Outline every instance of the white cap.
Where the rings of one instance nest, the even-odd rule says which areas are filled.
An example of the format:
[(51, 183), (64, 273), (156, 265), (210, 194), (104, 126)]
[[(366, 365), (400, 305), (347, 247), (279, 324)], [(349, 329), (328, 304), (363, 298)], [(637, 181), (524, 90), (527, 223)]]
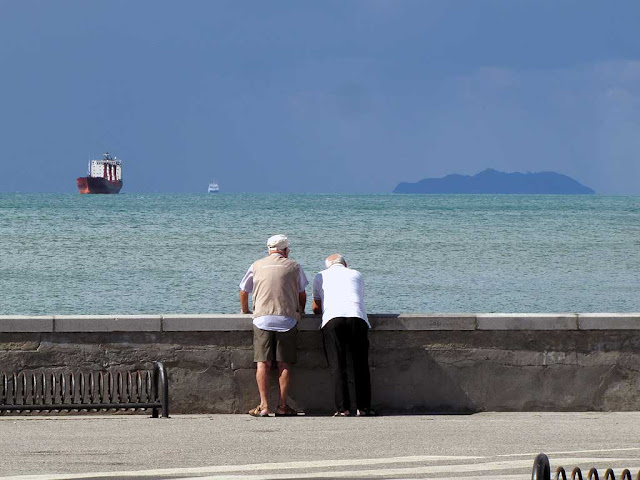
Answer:
[(278, 234), (280, 235), (275, 235), (271, 237), (267, 240), (267, 245), (268, 249), (284, 250), (289, 247), (289, 243), (288, 239), (286, 235)]

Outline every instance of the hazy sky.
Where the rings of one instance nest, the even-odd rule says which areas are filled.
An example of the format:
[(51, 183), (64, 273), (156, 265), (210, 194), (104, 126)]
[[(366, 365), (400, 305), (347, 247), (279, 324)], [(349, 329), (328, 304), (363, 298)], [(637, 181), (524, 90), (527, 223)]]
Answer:
[(640, 195), (640, 1), (417, 0), (165, 1), (66, 1), (0, 0), (0, 192), (76, 192), (75, 178), (85, 174), (87, 160), (108, 150), (124, 160), (125, 192), (203, 192), (214, 177), (226, 192), (390, 192), (397, 183), (453, 173), (474, 174), (488, 166), (505, 171), (559, 171), (603, 193)]

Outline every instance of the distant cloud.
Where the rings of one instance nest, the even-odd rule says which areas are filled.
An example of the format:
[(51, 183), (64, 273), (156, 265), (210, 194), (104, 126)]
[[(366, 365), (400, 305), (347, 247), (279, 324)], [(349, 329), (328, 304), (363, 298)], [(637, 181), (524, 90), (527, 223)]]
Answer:
[(640, 79), (640, 61), (636, 60), (617, 60), (615, 61), (611, 61), (599, 63), (592, 67), (593, 72), (597, 74), (603, 81), (610, 81), (618, 83), (631, 84), (637, 85), (637, 83)]

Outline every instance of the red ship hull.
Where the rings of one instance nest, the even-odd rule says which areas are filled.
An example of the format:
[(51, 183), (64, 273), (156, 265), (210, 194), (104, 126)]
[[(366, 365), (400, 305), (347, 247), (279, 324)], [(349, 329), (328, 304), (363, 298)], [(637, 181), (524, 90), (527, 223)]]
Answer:
[(111, 181), (104, 178), (96, 177), (79, 177), (77, 180), (77, 184), (80, 194), (118, 194), (124, 183), (120, 180)]

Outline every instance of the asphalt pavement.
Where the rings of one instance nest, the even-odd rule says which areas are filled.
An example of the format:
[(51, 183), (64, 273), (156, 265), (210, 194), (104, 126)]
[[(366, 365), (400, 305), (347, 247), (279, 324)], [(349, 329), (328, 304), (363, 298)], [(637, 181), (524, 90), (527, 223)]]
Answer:
[(150, 479), (225, 478), (254, 480), (301, 478), (320, 479), (393, 478), (488, 479), (513, 480), (530, 478), (534, 457), (542, 451), (550, 457), (552, 471), (561, 464), (569, 471), (578, 465), (585, 475), (591, 467), (597, 467), (603, 479), (606, 468), (613, 467), (618, 479), (623, 468), (630, 468), (634, 479), (640, 469), (640, 413), (483, 413), (471, 415), (410, 415), (363, 418), (352, 417), (340, 418), (314, 416), (254, 418), (247, 415), (176, 415), (168, 419), (152, 419), (144, 415), (87, 415), (38, 417), (0, 416), (0, 480), (13, 479)]

